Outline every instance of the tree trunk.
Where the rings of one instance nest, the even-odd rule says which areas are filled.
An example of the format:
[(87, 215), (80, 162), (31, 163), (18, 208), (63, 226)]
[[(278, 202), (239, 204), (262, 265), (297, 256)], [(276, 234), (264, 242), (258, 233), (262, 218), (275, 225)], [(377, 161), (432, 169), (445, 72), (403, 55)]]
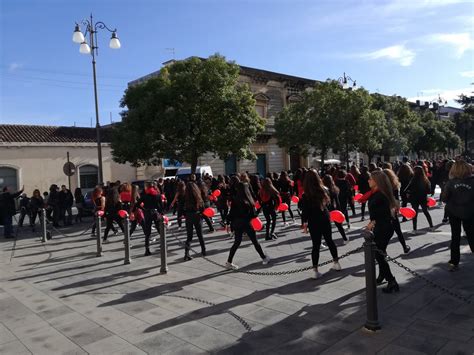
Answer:
[(372, 153), (367, 153), (368, 158), (368, 162), (367, 165), (368, 165), (372, 162), (374, 154)]
[(326, 150), (324, 146), (321, 150), (321, 177), (324, 176), (325, 173), (324, 168), (324, 163), (326, 154)]
[(350, 164), (349, 162), (350, 158), (349, 151), (349, 147), (347, 143), (346, 144), (346, 166), (348, 173), (350, 168), (349, 164)]
[(193, 155), (191, 163), (191, 174), (195, 174), (196, 172), (196, 170), (198, 162), (198, 156), (197, 154), (193, 154)]

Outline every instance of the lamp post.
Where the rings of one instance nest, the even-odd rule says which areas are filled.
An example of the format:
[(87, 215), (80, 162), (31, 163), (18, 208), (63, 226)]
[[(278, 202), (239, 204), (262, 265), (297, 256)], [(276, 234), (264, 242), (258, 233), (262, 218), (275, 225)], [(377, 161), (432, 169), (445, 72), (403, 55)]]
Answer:
[[(96, 55), (98, 55), (98, 48), (97, 33), (99, 29), (105, 29), (111, 33), (111, 37), (109, 45), (111, 49), (119, 49), (121, 46), (120, 42), (116, 34), (116, 29), (111, 30), (101, 21), (94, 23), (92, 13), (89, 19), (85, 19), (81, 21), (82, 25), (85, 26), (85, 33), (81, 33), (80, 25), (76, 23), (72, 41), (80, 44), (79, 50), (81, 54), (91, 54), (92, 58), (94, 92), (95, 103), (96, 125), (98, 160), (98, 184), (103, 184), (103, 173), (102, 158), (101, 141), (98, 102), (96, 68)], [(87, 42), (85, 36), (89, 38), (90, 47)]]
[[(354, 80), (344, 72), (342, 77), (339, 77), (338, 80), (339, 83), (344, 90), (357, 90), (357, 87), (356, 80)], [(346, 119), (345, 136), (345, 147), (346, 163), (346, 167), (349, 172), (349, 158), (350, 160), (349, 153), (349, 146), (347, 138), (348, 132), (347, 124), (347, 120)], [(349, 85), (349, 82), (353, 83), (351, 84), (353, 85)]]

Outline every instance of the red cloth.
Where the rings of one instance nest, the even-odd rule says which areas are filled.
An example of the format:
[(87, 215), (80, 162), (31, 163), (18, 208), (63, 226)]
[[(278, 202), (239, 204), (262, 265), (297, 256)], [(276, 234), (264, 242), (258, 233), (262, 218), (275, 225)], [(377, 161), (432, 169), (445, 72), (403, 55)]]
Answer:
[(356, 180), (352, 174), (351, 173), (347, 173), (346, 178), (346, 179), (350, 184), (353, 188), (357, 183), (356, 182)]
[(152, 187), (145, 189), (145, 193), (150, 195), (157, 196), (159, 194), (158, 190)]
[(370, 190), (364, 194), (358, 201), (360, 203), (366, 203), (371, 196), (375, 191), (376, 190)]
[(131, 202), (131, 193), (129, 192), (124, 191), (120, 193), (120, 198), (122, 202)]

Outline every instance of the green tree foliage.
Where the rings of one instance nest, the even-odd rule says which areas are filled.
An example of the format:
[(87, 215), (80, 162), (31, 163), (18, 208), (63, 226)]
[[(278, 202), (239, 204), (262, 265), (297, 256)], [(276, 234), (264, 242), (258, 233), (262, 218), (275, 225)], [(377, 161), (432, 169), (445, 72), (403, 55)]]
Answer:
[(366, 109), (361, 116), (358, 123), (357, 130), (356, 130), (358, 139), (357, 146), (360, 152), (367, 154), (369, 162), (370, 163), (373, 157), (381, 151), (384, 143), (390, 138), (388, 127), (388, 123), (385, 118), (385, 114), (382, 110)]
[(198, 158), (206, 152), (211, 152), (223, 159), (233, 154), (240, 158), (255, 158), (249, 147), (255, 140), (258, 133), (264, 131), (265, 121), (255, 112), (255, 101), (248, 86), (238, 84), (239, 68), (236, 64), (227, 62), (221, 55), (214, 55), (204, 60), (195, 57), (169, 65), (161, 70), (157, 77), (151, 78), (143, 83), (128, 88), (121, 102), (121, 106), (126, 108), (122, 113), (122, 122), (113, 127), (112, 152), (115, 161), (122, 163), (129, 162), (135, 165), (156, 164), (164, 157), (190, 163), (193, 173), (197, 165)]
[[(459, 135), (463, 137), (464, 143), (464, 150), (467, 155), (469, 152), (468, 145), (469, 141), (474, 125), (474, 96), (469, 96), (461, 94), (456, 101), (463, 107), (464, 112), (462, 114), (455, 116), (456, 131)], [(474, 95), (474, 92), (470, 93)]]

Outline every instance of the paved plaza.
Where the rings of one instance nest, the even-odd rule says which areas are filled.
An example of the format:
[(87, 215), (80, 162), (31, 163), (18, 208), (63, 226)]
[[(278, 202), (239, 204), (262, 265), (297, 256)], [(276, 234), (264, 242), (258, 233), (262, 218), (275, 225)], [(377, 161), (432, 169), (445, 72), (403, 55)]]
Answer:
[[(53, 239), (43, 243), (25, 227), (20, 230), (16, 239), (0, 239), (0, 354), (185, 354), (206, 353), (229, 354), (375, 354), (474, 354), (474, 256), (468, 252), (467, 241), (463, 237), (460, 270), (453, 273), (447, 271), (450, 235), (448, 225), (440, 225), (443, 209), (434, 207), (431, 211), (437, 231), (428, 233), (426, 218), (420, 214), (420, 235), (408, 237), (407, 242), (413, 249), (409, 255), (402, 254), (402, 248), (395, 235), (388, 248), (388, 254), (415, 271), (469, 300), (469, 304), (425, 283), (394, 264), (389, 264), (400, 285), (400, 293), (386, 295), (377, 290), (379, 313), (382, 330), (372, 333), (363, 329), (365, 318), (365, 278), (362, 251), (340, 260), (342, 272), (329, 270), (330, 265), (320, 269), (325, 274), (320, 280), (311, 280), (309, 271), (279, 276), (258, 276), (226, 270), (196, 255), (190, 262), (183, 262), (184, 250), (178, 239), (184, 241), (184, 231), (178, 232), (175, 224), (167, 231), (169, 273), (160, 275), (159, 244), (153, 244), (153, 256), (144, 257), (143, 237), (140, 227), (132, 238), (132, 264), (124, 265), (123, 234), (110, 237), (110, 243), (104, 245), (104, 255), (96, 258), (96, 243), (85, 230), (92, 222), (91, 216), (84, 223), (53, 232)], [(286, 271), (310, 266), (311, 238), (301, 233), (298, 225), (282, 226), (279, 218), (277, 230), (278, 240), (268, 242), (259, 236), (265, 251), (272, 259), (269, 265), (262, 265), (250, 241), (244, 240), (234, 259), (243, 271)], [(232, 242), (224, 231), (205, 234), (208, 258), (221, 264), (225, 262)], [(333, 235), (341, 255), (362, 245), (360, 229), (365, 223), (356, 216), (349, 232), (352, 241), (345, 246), (335, 227)], [(321, 262), (330, 259), (329, 251), (321, 251)], [(404, 231), (411, 231), (411, 222), (401, 224)], [(200, 250), (196, 237), (192, 247)]]

